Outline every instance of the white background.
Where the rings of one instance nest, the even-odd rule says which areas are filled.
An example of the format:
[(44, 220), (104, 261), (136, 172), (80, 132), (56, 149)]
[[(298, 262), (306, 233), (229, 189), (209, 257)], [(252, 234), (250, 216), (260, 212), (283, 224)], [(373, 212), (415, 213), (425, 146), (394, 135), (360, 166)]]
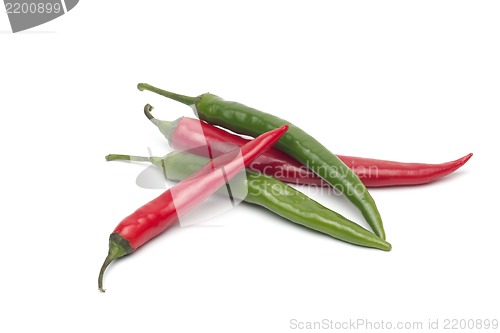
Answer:
[[(58, 19), (20, 34), (10, 34), (7, 15), (0, 13), (0, 120), (2, 212), (0, 234), (0, 331), (9, 332), (293, 332), (289, 320), (308, 321), (330, 320), (417, 321), (456, 319), (500, 319), (498, 183), (498, 122), (494, 116), (500, 109), (500, 4), (495, 1), (265, 1), (238, 3), (227, 1), (81, 1), (72, 11)], [(169, 119), (191, 115), (189, 108), (135, 88), (142, 81), (191, 96), (208, 92), (271, 112), (301, 126), (336, 153), (414, 162), (445, 162), (473, 152), (475, 156), (458, 172), (442, 181), (419, 187), (371, 190), (380, 210), (393, 249), (390, 253), (353, 246), (291, 224), (264, 210), (245, 204), (217, 218), (218, 228), (200, 225), (172, 229), (108, 269), (105, 279), (106, 294), (97, 290), (97, 274), (107, 251), (108, 235), (122, 218), (163, 191), (138, 188), (134, 181), (145, 165), (104, 162), (106, 153), (146, 154), (149, 146), (157, 156), (170, 151), (163, 138), (141, 113), (144, 103), (155, 105), (158, 118)], [(366, 226), (358, 212), (344, 199), (318, 196), (319, 201)]]

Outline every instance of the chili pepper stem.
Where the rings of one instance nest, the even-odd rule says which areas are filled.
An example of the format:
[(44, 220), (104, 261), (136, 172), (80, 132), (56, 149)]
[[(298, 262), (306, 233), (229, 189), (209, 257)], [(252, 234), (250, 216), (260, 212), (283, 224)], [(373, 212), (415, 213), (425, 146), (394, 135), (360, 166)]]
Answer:
[(150, 162), (154, 158), (152, 157), (138, 156), (132, 155), (114, 154), (110, 154), (106, 156), (105, 157), (106, 161), (122, 160), (131, 161), (146, 162)]
[(147, 118), (156, 126), (157, 126), (160, 131), (169, 141), (170, 143), (172, 134), (181, 118), (178, 119), (173, 121), (169, 121), (159, 120), (154, 117), (151, 113), (154, 107), (149, 104), (146, 104), (144, 108), (144, 112)]
[(192, 97), (178, 94), (161, 89), (157, 88), (146, 83), (140, 83), (136, 86), (140, 91), (147, 90), (161, 95), (189, 106), (194, 105), (197, 99), (197, 97)]
[(106, 161), (112, 161), (119, 160), (128, 161), (145, 162), (149, 162), (163, 170), (164, 174), (166, 173), (166, 168), (162, 157), (152, 156), (148, 157), (142, 156), (129, 155), (117, 154), (110, 154), (105, 157)]
[(165, 177), (167, 177), (167, 172), (163, 157), (152, 156), (148, 157), (142, 156), (129, 155), (117, 154), (110, 154), (105, 157), (106, 161), (112, 161), (119, 160), (128, 161), (145, 162), (149, 162), (156, 166), (162, 170)]
[(153, 111), (153, 106), (149, 104), (146, 104), (144, 108), (144, 112), (146, 116), (149, 120), (151, 120), (155, 119), (153, 115), (151, 113), (152, 109)]
[(128, 242), (128, 241), (123, 238), (117, 233), (114, 233), (110, 235), (109, 243), (109, 247), (108, 254), (100, 270), (98, 280), (98, 287), (101, 292), (105, 292), (105, 289), (103, 287), (103, 277), (106, 269), (109, 265), (112, 262), (116, 259), (124, 256), (133, 252), (133, 249)]
[[(149, 105), (151, 104), (146, 104), (144, 107), (144, 112), (146, 116), (152, 123), (158, 127), (160, 127), (162, 123), (163, 122), (159, 120), (154, 117), (151, 113), (152, 109), (153, 111), (153, 106)], [(170, 123), (169, 121), (165, 121), (165, 123)]]

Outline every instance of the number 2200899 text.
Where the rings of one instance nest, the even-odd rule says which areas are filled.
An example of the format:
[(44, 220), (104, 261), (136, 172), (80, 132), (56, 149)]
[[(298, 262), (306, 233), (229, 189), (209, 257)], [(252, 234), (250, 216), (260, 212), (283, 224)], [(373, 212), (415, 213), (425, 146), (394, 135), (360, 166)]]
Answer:
[(51, 3), (29, 2), (24, 2), (22, 3), (5, 3), (6, 11), (7, 14), (34, 14), (38, 13), (39, 14), (44, 14), (59, 13), (63, 10), (60, 3), (54, 3), (56, 4)]

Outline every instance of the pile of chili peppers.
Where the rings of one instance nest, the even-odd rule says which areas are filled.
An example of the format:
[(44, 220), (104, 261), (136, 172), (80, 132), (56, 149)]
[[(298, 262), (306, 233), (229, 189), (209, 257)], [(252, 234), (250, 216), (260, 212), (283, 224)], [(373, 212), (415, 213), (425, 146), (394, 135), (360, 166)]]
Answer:
[[(151, 91), (191, 107), (200, 120), (184, 117), (171, 121), (158, 120), (151, 114), (152, 108), (149, 104), (145, 106), (144, 113), (166, 138), (175, 151), (163, 157), (149, 157), (115, 154), (106, 155), (106, 160), (121, 160), (149, 162), (160, 168), (166, 178), (180, 182), (123, 219), (110, 235), (108, 254), (100, 270), (98, 281), (99, 290), (103, 291), (103, 275), (109, 264), (116, 259), (129, 254), (174, 224), (191, 209), (202, 202), (234, 178), (232, 188), (247, 193), (243, 201), (261, 206), (292, 222), (353, 244), (387, 251), (391, 250), (391, 244), (387, 242), (381, 216), (367, 187), (380, 187), (425, 184), (449, 175), (467, 162), (472, 153), (454, 161), (438, 164), (409, 163), (336, 155), (311, 136), (296, 126), (282, 119), (236, 102), (226, 101), (212, 94), (204, 94), (197, 97), (190, 97), (163, 90), (141, 82), (137, 89)], [(373, 232), (366, 229), (308, 197), (287, 183), (314, 186), (331, 186), (344, 195), (360, 210)], [(256, 138), (250, 141), (238, 135), (247, 135)], [(247, 177), (233, 178), (241, 172), (245, 172)], [(231, 133), (221, 128), (227, 129), (238, 134)]]

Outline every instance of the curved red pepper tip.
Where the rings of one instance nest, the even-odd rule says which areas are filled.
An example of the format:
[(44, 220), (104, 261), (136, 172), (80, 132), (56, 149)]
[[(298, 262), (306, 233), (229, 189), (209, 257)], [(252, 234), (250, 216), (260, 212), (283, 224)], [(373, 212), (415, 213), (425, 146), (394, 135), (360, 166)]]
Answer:
[(289, 129), (289, 125), (287, 124), (285, 124), (278, 129), (282, 130), (279, 132), (283, 132), (283, 133), (287, 131)]
[(459, 159), (458, 161), (460, 161), (461, 165), (465, 164), (473, 155), (473, 153), (469, 153), (469, 154)]
[(448, 165), (453, 166), (453, 168), (452, 172), (463, 166), (473, 155), (473, 153), (470, 153), (456, 160), (449, 162), (448, 161)]

